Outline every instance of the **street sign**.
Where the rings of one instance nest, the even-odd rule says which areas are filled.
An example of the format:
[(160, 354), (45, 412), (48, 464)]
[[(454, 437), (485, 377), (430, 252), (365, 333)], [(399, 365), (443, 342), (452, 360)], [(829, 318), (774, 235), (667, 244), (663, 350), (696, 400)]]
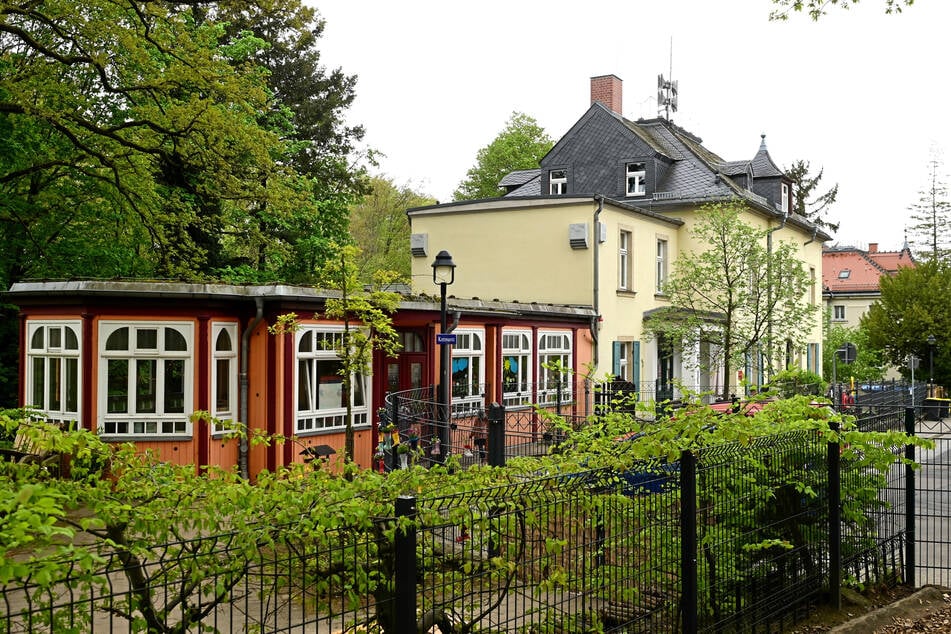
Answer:
[(456, 334), (448, 333), (437, 333), (436, 338), (436, 343), (439, 345), (456, 345)]

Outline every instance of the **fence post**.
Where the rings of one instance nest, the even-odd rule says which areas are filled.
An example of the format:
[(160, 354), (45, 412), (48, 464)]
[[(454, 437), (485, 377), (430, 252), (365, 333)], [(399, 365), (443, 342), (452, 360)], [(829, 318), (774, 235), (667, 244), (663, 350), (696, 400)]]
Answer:
[[(911, 464), (906, 464), (905, 469), (905, 514), (906, 532), (905, 557), (906, 561), (905, 568), (905, 584), (911, 587), (915, 587), (916, 568), (916, 538), (915, 519), (916, 513), (915, 504), (916, 494), (914, 470)], [(906, 407), (904, 420), (906, 435), (915, 436), (915, 411), (913, 407)], [(913, 444), (905, 444), (905, 458), (910, 461), (915, 460), (915, 449)]]
[[(415, 632), (417, 628), (416, 616), (417, 602), (416, 573), (416, 529), (414, 524), (410, 524), (404, 530), (397, 528), (394, 538), (394, 594), (395, 632)], [(416, 497), (409, 495), (402, 495), (397, 498), (395, 505), (395, 515), (398, 521), (402, 518), (416, 519)]]
[(685, 450), (681, 452), (680, 468), (681, 510), (680, 514), (681, 530), (681, 583), (682, 621), (684, 634), (695, 634), (698, 629), (698, 574), (697, 551), (697, 502), (696, 457), (691, 451)]
[(488, 454), (487, 459), (490, 466), (505, 466), (505, 455), (504, 451), (505, 445), (505, 409), (503, 405), (494, 402), (489, 404), (487, 416), (488, 420), (488, 436), (487, 440), (488, 448)]
[[(833, 607), (837, 610), (841, 609), (841, 490), (841, 481), (840, 446), (839, 442), (828, 441), (827, 448), (828, 491), (829, 553), (829, 578), (830, 600)], [(830, 422), (830, 431), (835, 434), (839, 431), (839, 422)]]

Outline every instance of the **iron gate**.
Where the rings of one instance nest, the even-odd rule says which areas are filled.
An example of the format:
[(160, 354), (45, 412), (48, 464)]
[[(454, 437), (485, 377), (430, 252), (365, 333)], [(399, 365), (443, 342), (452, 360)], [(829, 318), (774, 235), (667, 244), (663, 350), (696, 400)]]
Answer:
[(917, 449), (915, 459), (922, 467), (915, 472), (915, 573), (914, 586), (922, 586), (928, 584), (951, 585), (951, 418), (932, 420), (919, 415), (916, 421), (916, 435), (934, 441), (934, 449)]

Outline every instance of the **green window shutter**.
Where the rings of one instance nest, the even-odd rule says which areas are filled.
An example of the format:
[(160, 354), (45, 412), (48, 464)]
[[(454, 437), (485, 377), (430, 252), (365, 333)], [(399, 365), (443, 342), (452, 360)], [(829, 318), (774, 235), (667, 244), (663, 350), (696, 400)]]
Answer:
[(640, 341), (634, 341), (632, 344), (632, 352), (630, 361), (631, 367), (631, 380), (640, 390)]
[(620, 375), (620, 365), (621, 349), (622, 343), (618, 341), (614, 341), (612, 345), (612, 373), (614, 377)]

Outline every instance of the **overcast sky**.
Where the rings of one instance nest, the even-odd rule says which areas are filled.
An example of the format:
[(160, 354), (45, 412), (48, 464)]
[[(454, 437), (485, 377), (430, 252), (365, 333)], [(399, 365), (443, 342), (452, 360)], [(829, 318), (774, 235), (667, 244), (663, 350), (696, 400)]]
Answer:
[(951, 52), (951, 0), (920, 0), (899, 15), (884, 15), (884, 0), (865, 0), (848, 11), (833, 8), (818, 24), (799, 14), (784, 23), (769, 23), (770, 0), (559, 0), (401, 1), (310, 0), (328, 22), (321, 47), (323, 64), (358, 76), (357, 97), (347, 119), (366, 126), (366, 144), (383, 153), (379, 173), (446, 203), (475, 160), (477, 151), (495, 139), (514, 110), (533, 116), (555, 141), (562, 136), (590, 105), (589, 79), (594, 75), (613, 74), (623, 79), (623, 112), (630, 119), (657, 117), (656, 86), (658, 73), (678, 81), (680, 103), (672, 121), (702, 138), (705, 146), (727, 160), (752, 159), (764, 133), (770, 154), (781, 168), (803, 158), (824, 171), (823, 185), (840, 184), (839, 199), (829, 217), (842, 223), (834, 243), (862, 246), (875, 241), (883, 251), (901, 248), (909, 208), (929, 182), (929, 162), (936, 151), (945, 162), (940, 173), (951, 181), (951, 104), (948, 99)]

